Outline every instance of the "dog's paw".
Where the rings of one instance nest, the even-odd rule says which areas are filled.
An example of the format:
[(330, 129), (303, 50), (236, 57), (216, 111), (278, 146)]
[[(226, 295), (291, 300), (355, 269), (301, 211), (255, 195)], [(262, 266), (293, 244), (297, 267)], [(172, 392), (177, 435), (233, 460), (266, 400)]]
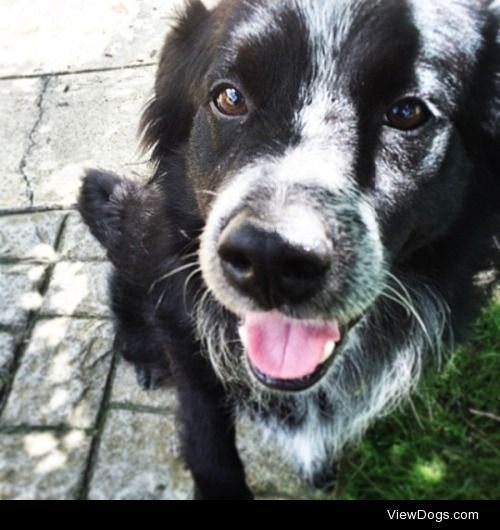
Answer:
[(168, 365), (162, 366), (154, 366), (143, 364), (137, 364), (133, 367), (135, 368), (136, 378), (137, 382), (142, 389), (147, 391), (152, 390), (156, 390), (168, 386), (171, 382), (172, 378), (172, 374)]
[(145, 349), (144, 342), (140, 347), (136, 340), (134, 345), (122, 332), (117, 331), (114, 340), (113, 347), (115, 351), (119, 352), (126, 361), (134, 366), (137, 381), (140, 387), (145, 390), (153, 390), (168, 386), (171, 382), (172, 374), (167, 358), (157, 350), (153, 349), (149, 351)]

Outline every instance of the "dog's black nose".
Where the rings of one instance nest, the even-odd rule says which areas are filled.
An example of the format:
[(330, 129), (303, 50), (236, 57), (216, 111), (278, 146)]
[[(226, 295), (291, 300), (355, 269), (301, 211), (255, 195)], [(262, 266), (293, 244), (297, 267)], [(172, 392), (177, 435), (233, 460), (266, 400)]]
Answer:
[(286, 303), (299, 303), (311, 298), (323, 284), (331, 262), (327, 245), (310, 244), (311, 246), (290, 242), (281, 237), (278, 232), (255, 223), (248, 219), (241, 221), (235, 219), (224, 231), (221, 237), (218, 252), (226, 278), (234, 288), (251, 297), (266, 309), (275, 308)]

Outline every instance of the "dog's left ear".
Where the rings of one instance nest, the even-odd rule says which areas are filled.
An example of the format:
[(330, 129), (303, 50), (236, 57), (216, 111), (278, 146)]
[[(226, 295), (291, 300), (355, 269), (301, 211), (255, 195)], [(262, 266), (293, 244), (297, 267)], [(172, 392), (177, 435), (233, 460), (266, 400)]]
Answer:
[(497, 174), (498, 182), (498, 187), (500, 187), (500, 0), (486, 0), (488, 7), (488, 20), (487, 29), (485, 37), (485, 47), (483, 57), (485, 75), (481, 82), (479, 89), (478, 99), (484, 103), (483, 110), (481, 117), (481, 125), (483, 140), (488, 151), (493, 164), (493, 171)]
[(140, 129), (142, 133), (142, 147), (146, 150), (152, 148), (152, 159), (157, 163), (163, 157), (175, 151), (188, 139), (196, 110), (201, 85), (209, 63), (210, 49), (210, 32), (211, 12), (198, 0), (189, 0), (167, 36), (159, 62), (154, 95), (147, 106), (142, 118)]

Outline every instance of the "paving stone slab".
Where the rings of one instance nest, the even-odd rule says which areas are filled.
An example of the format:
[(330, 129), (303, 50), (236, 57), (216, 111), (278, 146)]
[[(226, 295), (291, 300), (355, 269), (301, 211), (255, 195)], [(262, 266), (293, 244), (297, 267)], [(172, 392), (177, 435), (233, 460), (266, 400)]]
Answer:
[(38, 290), (46, 271), (46, 266), (35, 264), (16, 264), (12, 265), (0, 265), (0, 324), (6, 326), (21, 327), (25, 326), (30, 312), (39, 309), (42, 303), (42, 298)]
[(174, 388), (165, 388), (149, 391), (144, 391), (138, 384), (136, 380), (135, 371), (131, 364), (120, 358), (115, 375), (111, 396), (111, 404), (128, 404), (136, 406), (164, 409), (171, 411), (175, 411), (177, 407), (176, 393)]
[(0, 218), (0, 258), (5, 259), (30, 260), (44, 262), (54, 262), (57, 256), (54, 248), (65, 214), (58, 212), (46, 212), (15, 215), (7, 215)]
[(82, 261), (97, 261), (106, 260), (106, 252), (104, 248), (91, 234), (88, 228), (83, 222), (79, 214), (75, 212), (71, 214), (66, 224), (65, 230), (61, 240), (60, 255), (63, 260)]
[(25, 172), (32, 183), (35, 206), (69, 206), (75, 205), (85, 169), (99, 167), (117, 172), (130, 178), (147, 178), (152, 171), (138, 153), (137, 129), (142, 110), (151, 93), (153, 85), (154, 67), (138, 69), (67, 76), (51, 79), (46, 91), (42, 106), (43, 114), (39, 125), (33, 137), (34, 145), (26, 164)]
[[(317, 498), (319, 494), (309, 488), (284, 458), (277, 443), (269, 433), (263, 434), (262, 430), (245, 416), (241, 416), (238, 423), (238, 447), (243, 461), (244, 461), (249, 483), (257, 496), (269, 497), (279, 495), (288, 498), (303, 498), (307, 496)], [(111, 399), (112, 406), (116, 403), (123, 403), (138, 406), (166, 409), (174, 413), (177, 406), (176, 394), (174, 389), (163, 389), (151, 392), (144, 392), (137, 385), (133, 368), (126, 361), (121, 360), (116, 373)], [(143, 431), (147, 426), (137, 426)], [(177, 437), (176, 433), (172, 431), (171, 436)], [(159, 442), (153, 441), (152, 444), (162, 443), (161, 439)]]
[(34, 328), (32, 336), (17, 373), (0, 424), (9, 426), (22, 425), (51, 426), (65, 424), (73, 428), (93, 428), (100, 407), (111, 362), (110, 346), (111, 324), (106, 321), (64, 318), (40, 320)]
[[(39, 117), (38, 101), (42, 88), (42, 81), (38, 79), (21, 79), (23, 80), (1, 81), (0, 86), (0, 189), (0, 209), (9, 209), (20, 208), (29, 206), (30, 202), (26, 184), (21, 167), (30, 145), (30, 134)], [(0, 49), (5, 41), (4, 36), (0, 41)], [(0, 12), (3, 11), (3, 1), (0, 5)], [(5, 56), (0, 52), (2, 58), (1, 65)], [(0, 13), (0, 26), (2, 18)], [(0, 34), (4, 34), (0, 28)]]
[(12, 499), (37, 500), (53, 500), (74, 499), (78, 497), (80, 485), (83, 477), (91, 442), (90, 438), (81, 431), (74, 430), (61, 434), (49, 432), (35, 432), (23, 434), (0, 434), (0, 500)]
[[(192, 497), (192, 482), (181, 458), (175, 415), (168, 413), (164, 415), (112, 409), (108, 414), (90, 487), (89, 498), (98, 500), (107, 499), (185, 499)], [(246, 470), (249, 484), (258, 498), (328, 498), (307, 487), (299, 477), (283, 459), (278, 447), (271, 440), (263, 443), (262, 432), (246, 419), (242, 419), (239, 425), (238, 445)]]
[(0, 394), (1, 394), (13, 360), (14, 356), (14, 351), (15, 343), (13, 335), (5, 332), (0, 332)]
[(45, 316), (73, 316), (107, 317), (111, 316), (108, 297), (108, 277), (112, 266), (108, 263), (80, 262), (58, 262), (55, 267), (40, 313)]
[(75, 0), (51, 0), (49, 5), (45, 0), (3, 0), (0, 4), (0, 32), (3, 36), (0, 46), (1, 63), (0, 76), (20, 75), (88, 69), (116, 67), (155, 61), (175, 8), (183, 4), (182, 0), (116, 0), (112, 1), (92, 0), (82, 3)]
[(192, 482), (180, 459), (178, 442), (173, 414), (165, 416), (118, 410), (111, 410), (107, 417), (89, 490), (89, 498), (98, 500), (107, 499), (185, 499), (192, 497)]
[[(243, 461), (244, 461), (249, 483), (257, 495), (266, 498), (278, 495), (288, 498), (303, 498), (308, 497), (318, 498), (318, 493), (308, 487), (291, 466), (284, 458), (276, 441), (269, 433), (265, 433), (244, 415), (238, 421), (238, 447)], [(120, 360), (116, 373), (111, 398), (111, 406), (117, 404), (124, 404), (161, 409), (166, 409), (174, 414), (177, 407), (176, 393), (174, 389), (162, 389), (150, 392), (143, 391), (136, 383), (134, 369), (130, 364)], [(145, 426), (137, 428), (145, 430)], [(178, 436), (172, 431), (172, 436)], [(163, 443), (154, 441), (153, 444)]]

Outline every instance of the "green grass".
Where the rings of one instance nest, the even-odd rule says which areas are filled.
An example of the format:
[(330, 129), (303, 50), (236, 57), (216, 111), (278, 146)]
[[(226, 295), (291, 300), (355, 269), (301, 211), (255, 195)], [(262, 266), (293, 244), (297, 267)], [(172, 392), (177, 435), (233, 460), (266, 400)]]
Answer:
[(500, 297), (497, 297), (483, 313), (475, 325), (473, 337), (469, 344), (457, 350), (440, 374), (427, 377), (420, 386), (419, 394), (401, 410), (376, 424), (364, 439), (346, 458), (342, 468), (337, 498), (346, 499), (500, 499)]

